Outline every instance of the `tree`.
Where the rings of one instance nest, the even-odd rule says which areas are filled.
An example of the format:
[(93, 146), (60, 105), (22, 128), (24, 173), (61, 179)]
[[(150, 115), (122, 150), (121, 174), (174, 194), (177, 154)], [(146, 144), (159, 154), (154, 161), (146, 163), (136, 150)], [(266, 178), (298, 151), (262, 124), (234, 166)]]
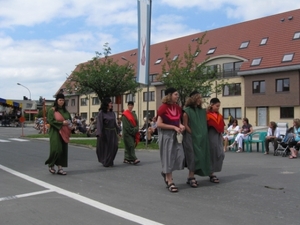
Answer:
[(212, 67), (206, 65), (208, 58), (203, 62), (200, 63), (196, 62), (197, 55), (202, 51), (200, 49), (201, 45), (205, 44), (209, 41), (204, 41), (205, 34), (196, 41), (196, 47), (194, 50), (189, 43), (188, 50), (184, 52), (183, 57), (178, 57), (175, 59), (170, 57), (171, 53), (166, 45), (166, 53), (165, 54), (166, 60), (162, 67), (162, 73), (159, 77), (160, 81), (166, 86), (166, 88), (172, 87), (176, 88), (179, 94), (179, 102), (181, 103), (181, 107), (185, 105), (186, 100), (190, 93), (196, 90), (203, 96), (209, 96), (214, 93), (219, 93), (224, 83), (222, 80), (220, 81), (217, 71)]
[(106, 97), (118, 96), (122, 95), (126, 93), (130, 93), (135, 94), (138, 90), (139, 84), (135, 80), (135, 72), (133, 68), (133, 64), (127, 61), (125, 65), (119, 65), (118, 61), (114, 61), (113, 58), (109, 57), (111, 53), (111, 49), (106, 42), (104, 46), (104, 50), (103, 54), (96, 52), (96, 56), (89, 61), (85, 63), (79, 65), (69, 78), (66, 86), (67, 86), (68, 91), (73, 93), (74, 91), (78, 94), (84, 94), (95, 93), (101, 101)]

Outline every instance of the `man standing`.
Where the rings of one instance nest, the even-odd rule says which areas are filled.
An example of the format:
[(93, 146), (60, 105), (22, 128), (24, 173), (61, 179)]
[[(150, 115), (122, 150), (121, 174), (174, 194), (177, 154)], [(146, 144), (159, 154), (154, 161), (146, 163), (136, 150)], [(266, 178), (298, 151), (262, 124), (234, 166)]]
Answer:
[(135, 148), (139, 142), (140, 140), (140, 136), (138, 122), (136, 114), (132, 111), (134, 104), (131, 100), (128, 103), (128, 109), (123, 112), (122, 117), (122, 123), (123, 127), (122, 134), (124, 142), (125, 148), (125, 150), (124, 163), (133, 164), (137, 164), (141, 161), (136, 157), (135, 152)]

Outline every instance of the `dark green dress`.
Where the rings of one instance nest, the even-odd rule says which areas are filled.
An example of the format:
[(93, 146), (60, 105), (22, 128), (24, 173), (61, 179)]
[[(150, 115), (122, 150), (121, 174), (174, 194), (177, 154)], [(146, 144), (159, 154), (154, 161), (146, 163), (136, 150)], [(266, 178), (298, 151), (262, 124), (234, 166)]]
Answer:
[(188, 124), (191, 129), (192, 133), (191, 134), (186, 131), (184, 135), (183, 144), (185, 155), (186, 162), (188, 169), (198, 175), (203, 176), (207, 176), (211, 173), (210, 152), (208, 134), (207, 124), (206, 119), (206, 110), (197, 108), (185, 107), (184, 111), (188, 116), (189, 120), (189, 124)]
[[(56, 120), (54, 116), (54, 110), (51, 108), (48, 113), (47, 118), (48, 122), (50, 125), (49, 133), (50, 143), (50, 152), (49, 157), (44, 164), (48, 164), (49, 168), (55, 165), (59, 165), (63, 167), (67, 167), (68, 165), (68, 143), (65, 143), (61, 137), (59, 133), (60, 128), (64, 125), (63, 124), (62, 122)], [(58, 110), (65, 119), (66, 120), (71, 120), (71, 117), (68, 111), (63, 111), (62, 109), (58, 109)]]
[(137, 158), (135, 154), (135, 149), (136, 145), (135, 136), (137, 132), (139, 132), (138, 122), (136, 114), (133, 112), (131, 112), (136, 122), (137, 126), (134, 127), (124, 115), (122, 117), (122, 135), (124, 142), (125, 148), (125, 152), (124, 159), (130, 161), (135, 161)]

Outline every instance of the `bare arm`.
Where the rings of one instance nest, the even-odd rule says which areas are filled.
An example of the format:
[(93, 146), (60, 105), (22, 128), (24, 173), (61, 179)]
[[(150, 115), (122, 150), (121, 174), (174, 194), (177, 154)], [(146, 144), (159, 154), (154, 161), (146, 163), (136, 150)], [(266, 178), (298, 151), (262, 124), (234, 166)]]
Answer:
[(186, 130), (188, 133), (192, 133), (191, 129), (188, 124), (189, 122), (189, 118), (187, 114), (185, 112), (183, 115), (183, 125), (184, 125)]

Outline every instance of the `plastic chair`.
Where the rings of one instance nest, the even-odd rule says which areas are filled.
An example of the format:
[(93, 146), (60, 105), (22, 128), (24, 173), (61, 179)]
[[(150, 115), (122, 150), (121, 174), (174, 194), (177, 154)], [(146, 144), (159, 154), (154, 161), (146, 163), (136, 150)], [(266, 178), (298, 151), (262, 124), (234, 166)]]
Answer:
[(252, 144), (255, 143), (256, 143), (257, 147), (257, 152), (259, 152), (259, 145), (261, 142), (262, 149), (262, 153), (266, 152), (265, 151), (265, 144), (264, 146), (265, 139), (266, 135), (267, 137), (267, 132), (263, 131), (264, 132), (256, 132), (252, 133), (252, 134), (249, 138), (250, 147), (250, 151), (252, 151)]

